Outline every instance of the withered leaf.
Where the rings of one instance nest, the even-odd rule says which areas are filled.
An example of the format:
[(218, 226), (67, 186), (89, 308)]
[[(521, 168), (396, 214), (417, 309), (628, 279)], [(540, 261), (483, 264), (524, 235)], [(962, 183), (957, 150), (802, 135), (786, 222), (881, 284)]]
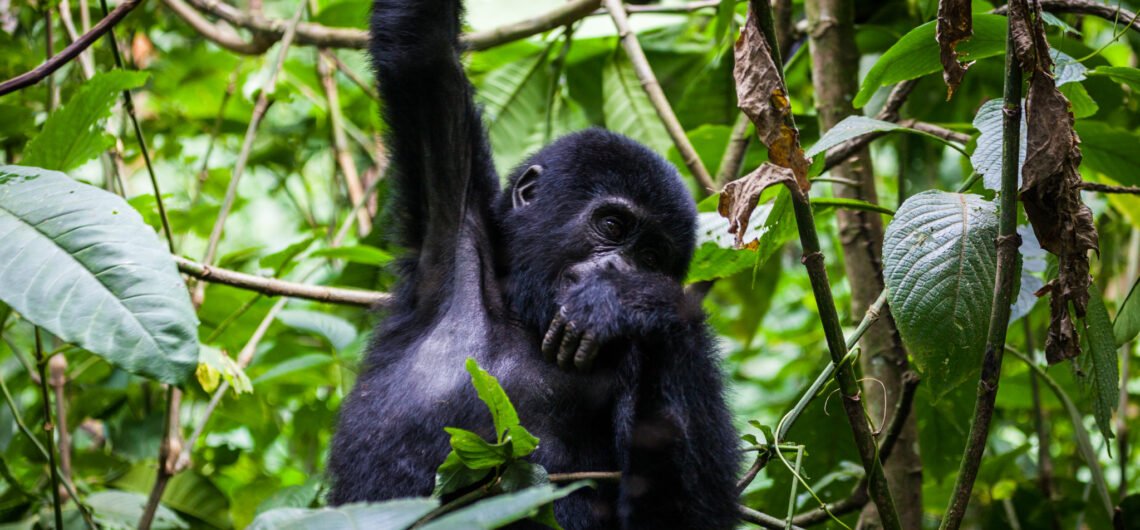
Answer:
[(1030, 20), (1028, 0), (1009, 0), (1008, 5), (1008, 14), (1013, 51), (1023, 70), (1028, 70), (1035, 64), (1034, 49), (1033, 26)]
[(958, 61), (956, 49), (957, 44), (973, 35), (971, 5), (971, 0), (940, 0), (939, 5), (936, 30), (936, 38), (940, 47), (940, 58), (943, 69), (943, 77), (947, 87), (947, 101), (951, 98), (964, 77), (966, 71), (973, 63), (963, 63)]
[(754, 13), (750, 11), (747, 22), (734, 46), (735, 65), (734, 72), (739, 107), (755, 124), (758, 135), (768, 149), (769, 160), (775, 164), (791, 169), (801, 189), (806, 190), (811, 188), (807, 176), (810, 163), (804, 155), (799, 139), (798, 131), (793, 125), (791, 108), (779, 63), (775, 60)]
[[(1040, 291), (1050, 293), (1051, 322), (1046, 341), (1046, 358), (1051, 365), (1081, 354), (1079, 338), (1070, 313), (1070, 307), (1080, 317), (1084, 317), (1088, 305), (1090, 282), (1088, 250), (1098, 250), (1098, 237), (1091, 211), (1082, 201), (1080, 195), (1081, 176), (1079, 170), (1081, 159), (1080, 140), (1073, 128), (1074, 119), (1069, 102), (1057, 88), (1051, 73), (1052, 63), (1038, 4), (1033, 2), (1035, 21), (1025, 21), (1029, 31), (1032, 71), (1026, 105), (1027, 144), (1020, 197), (1036, 236), (1044, 249), (1057, 256), (1059, 261), (1058, 276)], [(1015, 2), (1011, 2), (1010, 15), (1014, 14)], [(1018, 56), (1024, 66), (1028, 57)]]
[(791, 186), (797, 182), (794, 173), (788, 168), (765, 162), (748, 175), (727, 184), (722, 191), (718, 204), (718, 213), (729, 220), (729, 233), (735, 234), (735, 245), (739, 248), (744, 247), (743, 238), (752, 214), (757, 207), (760, 196), (765, 189), (774, 184), (785, 184)]

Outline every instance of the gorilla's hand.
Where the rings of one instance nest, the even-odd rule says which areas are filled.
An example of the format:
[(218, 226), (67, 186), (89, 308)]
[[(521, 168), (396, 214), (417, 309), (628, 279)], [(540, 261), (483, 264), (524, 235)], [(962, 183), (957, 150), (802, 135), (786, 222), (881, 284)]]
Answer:
[(601, 347), (612, 341), (620, 339), (639, 340), (681, 324), (688, 312), (681, 308), (685, 300), (681, 286), (674, 280), (659, 274), (635, 272), (600, 271), (581, 279), (567, 288), (557, 301), (559, 308), (546, 333), (542, 343), (542, 351), (548, 361), (555, 362), (564, 370), (575, 368), (583, 372), (589, 371)]

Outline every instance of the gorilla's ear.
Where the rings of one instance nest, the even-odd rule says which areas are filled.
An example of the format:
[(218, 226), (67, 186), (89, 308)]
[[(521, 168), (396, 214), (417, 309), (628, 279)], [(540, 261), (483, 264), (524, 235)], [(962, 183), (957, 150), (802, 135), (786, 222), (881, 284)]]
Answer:
[(534, 185), (544, 169), (541, 165), (532, 165), (526, 169), (522, 175), (517, 180), (512, 191), (512, 200), (513, 208), (519, 208), (528, 205), (533, 198), (535, 191)]

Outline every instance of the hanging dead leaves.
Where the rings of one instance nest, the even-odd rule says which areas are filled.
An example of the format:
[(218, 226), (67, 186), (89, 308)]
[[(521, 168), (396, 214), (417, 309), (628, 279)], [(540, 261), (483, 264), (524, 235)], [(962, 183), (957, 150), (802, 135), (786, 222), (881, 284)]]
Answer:
[(1090, 276), (1088, 250), (1098, 250), (1098, 237), (1091, 212), (1080, 198), (1080, 141), (1073, 128), (1074, 121), (1069, 102), (1056, 87), (1039, 4), (1036, 0), (1010, 0), (1009, 7), (1013, 52), (1023, 69), (1031, 73), (1026, 104), (1027, 144), (1020, 195), (1028, 218), (1042, 247), (1059, 258), (1059, 276), (1044, 286), (1037, 295), (1050, 294), (1051, 321), (1046, 343), (1046, 357), (1051, 365), (1081, 354), (1079, 339), (1070, 314), (1070, 305), (1078, 317), (1084, 317), (1089, 299)]
[(734, 73), (739, 107), (754, 123), (758, 136), (767, 147), (769, 160), (751, 173), (725, 186), (718, 205), (718, 212), (730, 220), (729, 232), (736, 235), (736, 247), (755, 245), (755, 241), (745, 244), (742, 240), (752, 213), (757, 206), (760, 195), (767, 186), (783, 183), (800, 192), (805, 192), (811, 187), (807, 177), (810, 161), (805, 157), (794, 122), (780, 63), (760, 26), (754, 6), (750, 6), (748, 18), (734, 47), (735, 68)]
[(940, 47), (940, 59), (943, 69), (943, 79), (947, 86), (947, 101), (951, 98), (963, 79), (966, 71), (974, 62), (963, 63), (958, 60), (956, 49), (957, 44), (973, 35), (971, 8), (971, 0), (941, 0), (939, 4), (936, 29), (936, 38)]

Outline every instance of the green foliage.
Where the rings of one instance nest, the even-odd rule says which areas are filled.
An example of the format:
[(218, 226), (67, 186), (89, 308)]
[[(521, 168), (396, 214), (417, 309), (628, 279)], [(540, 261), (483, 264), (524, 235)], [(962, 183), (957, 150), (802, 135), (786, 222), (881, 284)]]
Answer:
[(604, 96), (605, 127), (610, 130), (623, 134), (643, 143), (663, 155), (667, 152), (672, 142), (664, 126), (655, 111), (638, 78), (633, 66), (620, 50), (615, 50), (606, 62), (604, 67), (602, 88)]
[(39, 134), (27, 144), (22, 164), (67, 172), (95, 157), (112, 145), (113, 138), (99, 127), (99, 122), (109, 114), (112, 106), (122, 91), (141, 87), (150, 75), (142, 72), (113, 71), (100, 74), (85, 83), (68, 103), (50, 115)]
[(1121, 305), (1113, 324), (1113, 331), (1116, 344), (1122, 346), (1140, 334), (1140, 277), (1131, 288), (1127, 296)]
[(996, 254), (993, 242), (997, 234), (997, 219), (994, 205), (975, 195), (928, 191), (913, 196), (901, 205), (885, 234), (883, 256), (889, 303), (901, 334), (936, 399), (954, 388), (975, 378), (979, 371), (986, 340), (993, 295)]
[(1099, 292), (1092, 288), (1084, 322), (1088, 343), (1090, 347), (1087, 356), (1090, 373), (1090, 391), (1093, 396), (1094, 408), (1093, 410), (1097, 425), (1106, 440), (1114, 437), (1111, 423), (1112, 413), (1116, 410), (1119, 399), (1119, 377), (1117, 349), (1110, 318)]
[(58, 337), (100, 355), (116, 366), (171, 384), (183, 383), (193, 371), (198, 359), (197, 323), (186, 289), (165, 246), (130, 206), (117, 196), (77, 182), (58, 172), (18, 166), (0, 166), (0, 234), (0, 255), (6, 256), (0, 286), (0, 298), (27, 319)]

